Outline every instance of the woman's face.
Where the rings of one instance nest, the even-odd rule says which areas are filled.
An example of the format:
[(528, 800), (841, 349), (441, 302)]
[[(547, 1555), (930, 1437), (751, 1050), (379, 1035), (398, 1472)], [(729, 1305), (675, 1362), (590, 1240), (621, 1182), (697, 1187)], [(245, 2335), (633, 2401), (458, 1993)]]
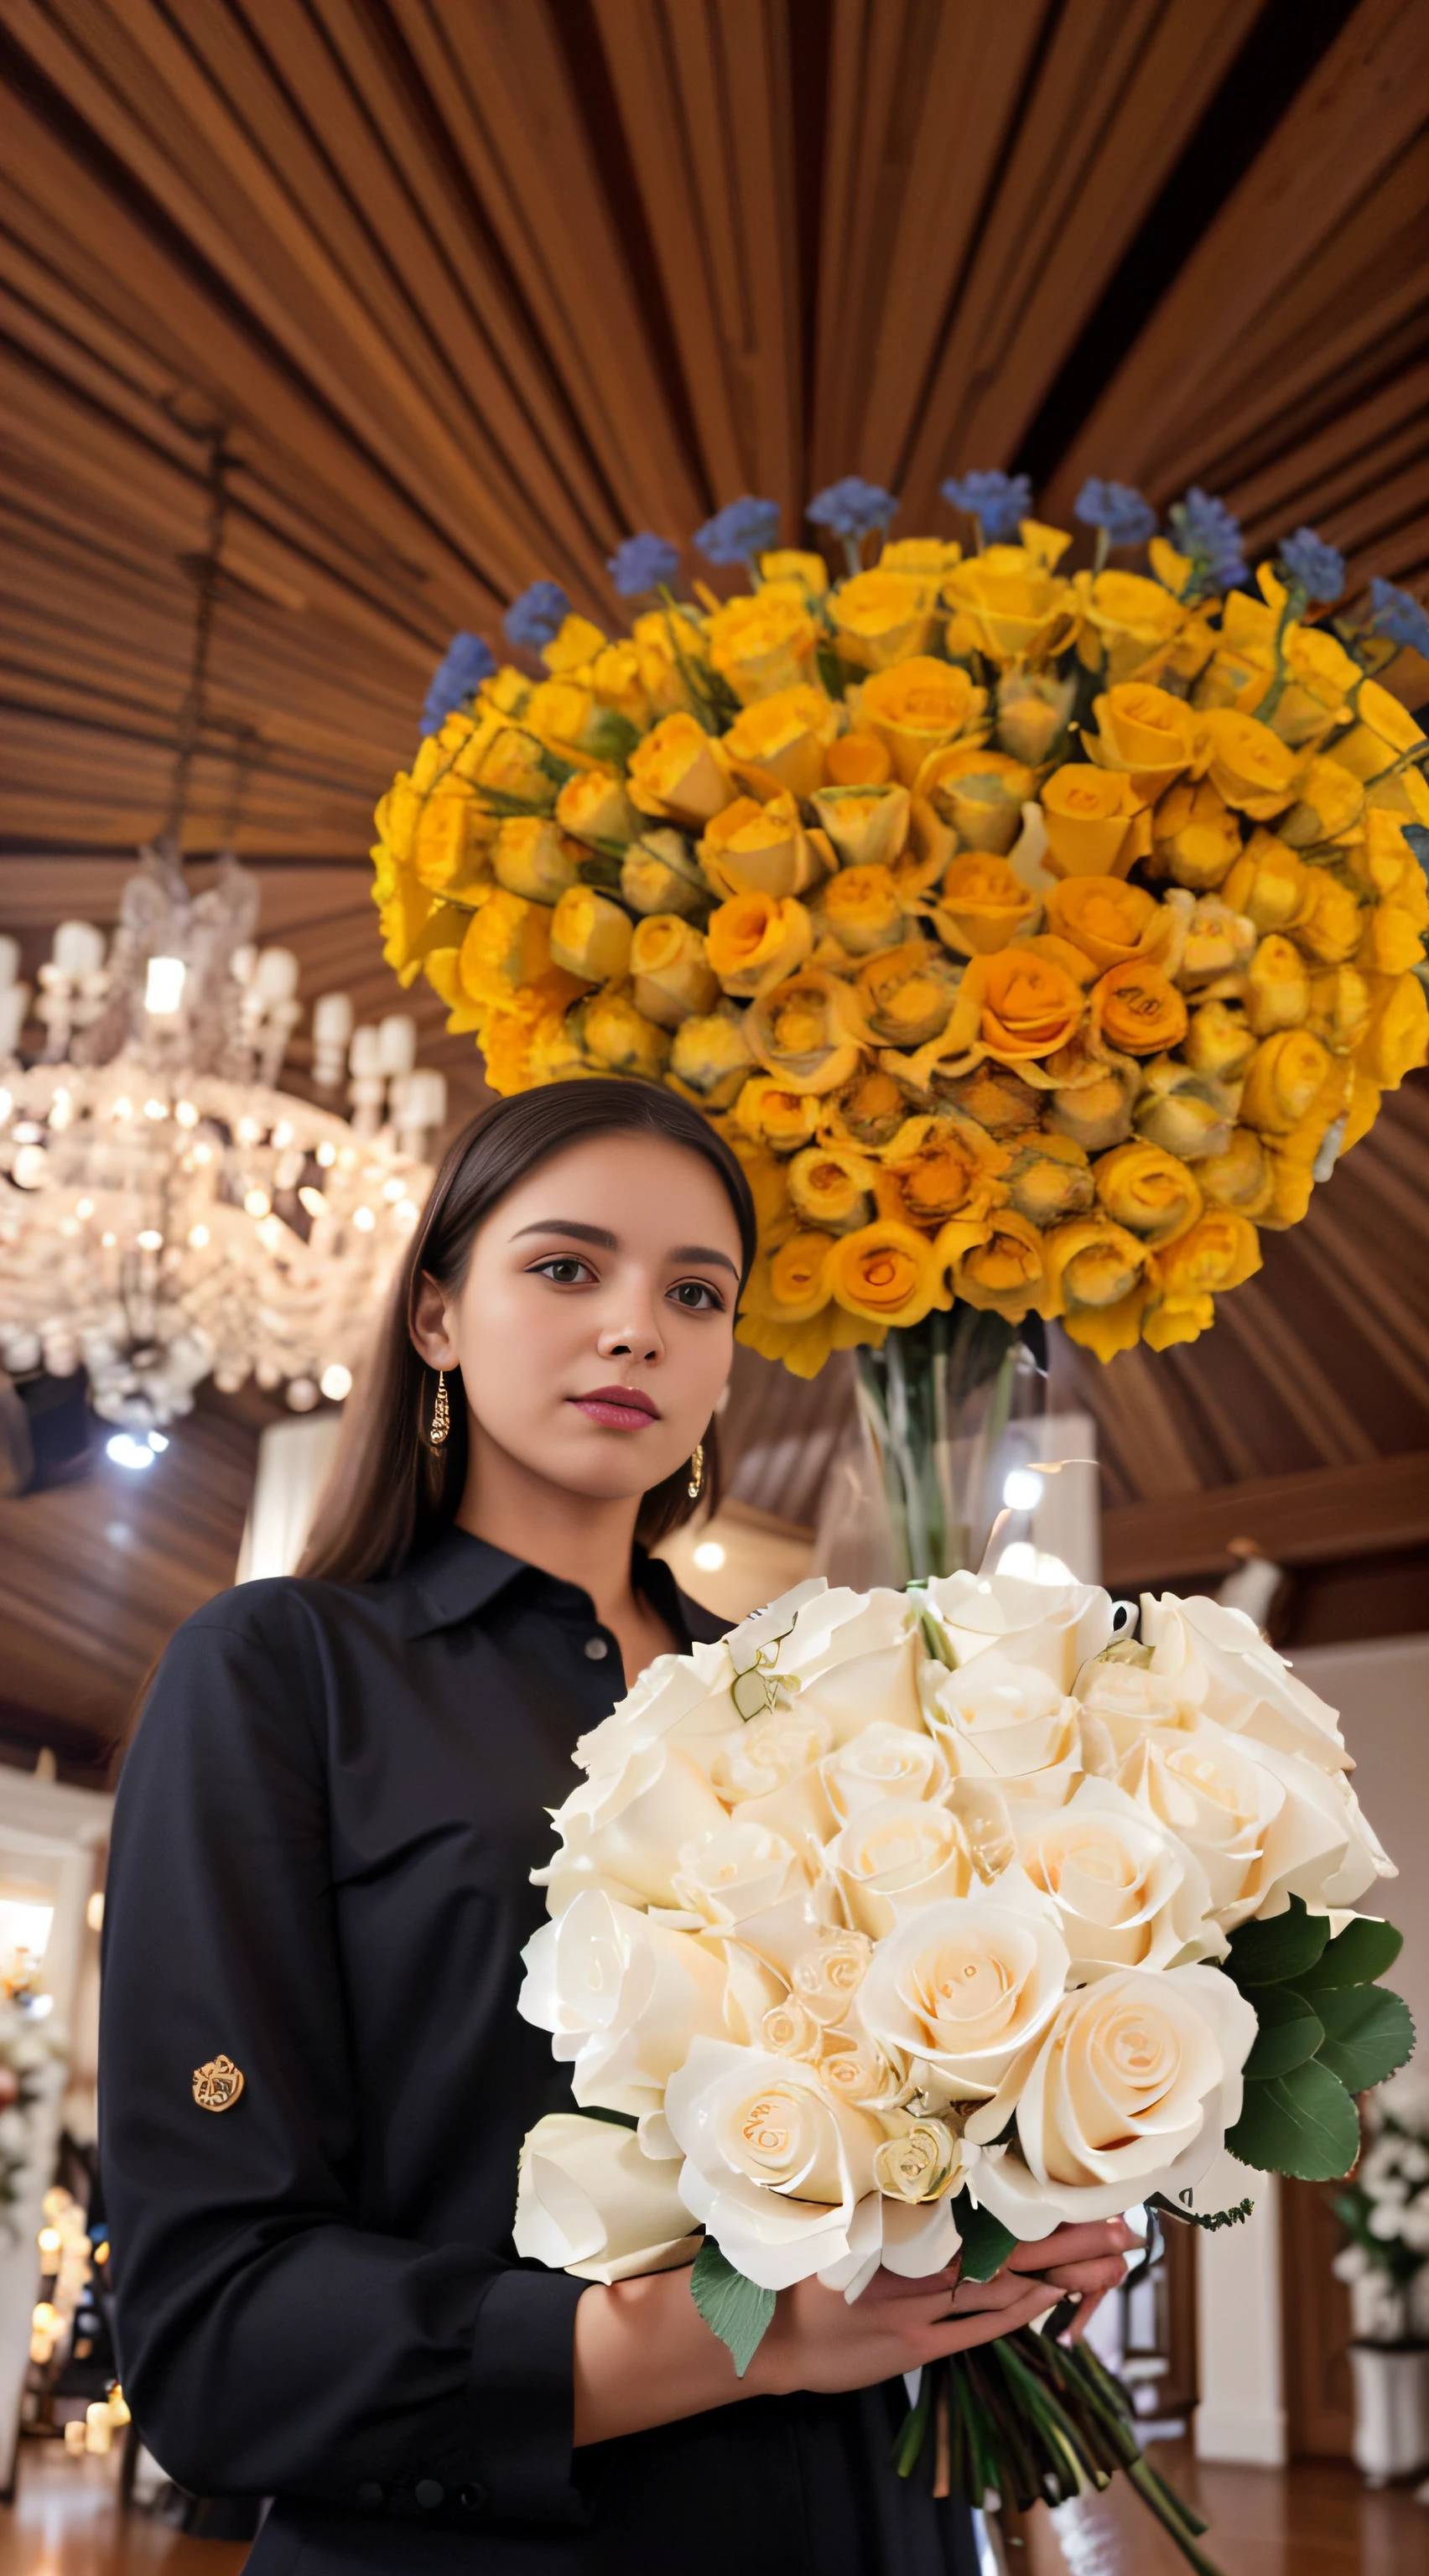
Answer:
[(707, 1427), (731, 1366), (740, 1259), (739, 1230), (726, 1192), (702, 1155), (661, 1138), (617, 1133), (580, 1142), (548, 1160), (500, 1201), (478, 1230), (465, 1282), (449, 1300), (428, 1280), (418, 1296), (414, 1339), (432, 1366), (459, 1367), (475, 1434), (555, 1486), (601, 1500), (627, 1499), (656, 1485), (686, 1460)]

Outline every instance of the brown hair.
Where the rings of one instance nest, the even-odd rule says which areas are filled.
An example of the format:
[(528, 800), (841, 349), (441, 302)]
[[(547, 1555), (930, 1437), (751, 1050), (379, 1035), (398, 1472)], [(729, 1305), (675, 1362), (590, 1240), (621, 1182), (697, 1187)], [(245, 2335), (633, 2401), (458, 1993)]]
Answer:
[[(615, 1132), (650, 1135), (697, 1152), (712, 1167), (728, 1196), (740, 1230), (745, 1280), (756, 1249), (756, 1217), (748, 1183), (736, 1156), (699, 1111), (670, 1091), (639, 1079), (591, 1078), (537, 1089), (500, 1100), (471, 1123), (448, 1149), (393, 1289), (299, 1573), (349, 1584), (397, 1573), (453, 1519), (465, 1487), (468, 1453), (467, 1413), (458, 1372), (448, 1372), (452, 1428), (440, 1449), (430, 1447), (429, 1432), (436, 1377), (415, 1348), (411, 1332), (414, 1296), (424, 1273), (452, 1295), (464, 1280), (477, 1230), (503, 1197), (545, 1160), (579, 1142)], [(636, 1528), (641, 1543), (651, 1546), (693, 1514), (685, 1464), (644, 1496)], [(718, 1501), (717, 1442), (713, 1422), (705, 1434), (703, 1501)]]

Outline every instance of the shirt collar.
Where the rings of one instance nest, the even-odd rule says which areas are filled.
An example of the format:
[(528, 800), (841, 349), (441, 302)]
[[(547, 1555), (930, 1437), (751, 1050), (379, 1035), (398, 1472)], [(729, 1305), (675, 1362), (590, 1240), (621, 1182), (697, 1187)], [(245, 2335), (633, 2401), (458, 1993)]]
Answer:
[[(555, 1607), (567, 1607), (595, 1624), (594, 1606), (587, 1593), (452, 1524), (425, 1553), (392, 1582), (388, 1590), (404, 1636), (415, 1639), (478, 1616), (522, 1578)], [(637, 1545), (634, 1551), (633, 1579), (678, 1640), (681, 1651), (688, 1651), (695, 1635), (719, 1634), (724, 1626), (685, 1601), (668, 1566)]]

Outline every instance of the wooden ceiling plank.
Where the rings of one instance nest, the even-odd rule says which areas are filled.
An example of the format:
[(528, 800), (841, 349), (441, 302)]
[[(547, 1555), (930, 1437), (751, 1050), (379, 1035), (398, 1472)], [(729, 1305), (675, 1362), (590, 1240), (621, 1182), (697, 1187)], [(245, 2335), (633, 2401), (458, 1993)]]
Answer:
[(1392, 165), (1422, 117), (1423, 18), (1415, 0), (1363, 0), (1186, 262), (1064, 458), (1045, 502), (1053, 517), (1067, 507), (1087, 472), (1109, 472), (1137, 482), (1224, 351), (1251, 347), (1258, 319), (1337, 227), (1363, 192), (1367, 173)]
[(1223, 488), (1235, 512), (1250, 526), (1266, 526), (1272, 517), (1296, 511), (1309, 516), (1311, 504), (1304, 497), (1334, 489), (1339, 480), (1357, 468), (1371, 473), (1380, 450), (1429, 412), (1429, 360), (1425, 358), (1328, 423), (1317, 437), (1309, 438), (1245, 476), (1230, 480)]
[(1144, 1503), (1103, 1516), (1104, 1580), (1127, 1588), (1188, 1575), (1231, 1570), (1240, 1559), (1232, 1552), (1235, 1540), (1250, 1538), (1269, 1559), (1291, 1566), (1346, 1559), (1421, 1546), (1429, 1536), (1429, 1451), (1342, 1465), (1305, 1473), (1247, 1480), (1198, 1497)]
[(1269, 1388), (1273, 1389), (1315, 1452), (1328, 1464), (1341, 1464), (1375, 1455), (1374, 1448), (1353, 1407), (1301, 1343), (1287, 1341), (1283, 1316), (1264, 1289), (1253, 1282), (1218, 1302), (1214, 1329), (1228, 1331), (1240, 1342)]
[(786, 15), (763, 0), (721, 0), (720, 10), (708, 22), (717, 32), (723, 63), (722, 89), (735, 111), (729, 121), (733, 161), (734, 202), (739, 216), (753, 340), (745, 363), (754, 416), (754, 465), (757, 491), (781, 501), (789, 536), (800, 541), (804, 498), (801, 423), (796, 218), (792, 179), (794, 146)]

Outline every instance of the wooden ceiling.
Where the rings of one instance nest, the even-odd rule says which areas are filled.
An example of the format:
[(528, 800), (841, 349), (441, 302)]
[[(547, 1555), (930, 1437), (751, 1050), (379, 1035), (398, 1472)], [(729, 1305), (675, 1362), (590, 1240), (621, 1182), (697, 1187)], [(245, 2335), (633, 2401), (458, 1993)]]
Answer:
[[(128, 856), (165, 816), (207, 511), (205, 439), (221, 425), (235, 462), (207, 715), (186, 839), (200, 859), (222, 840), (240, 739), (251, 762), (239, 845), (263, 877), (264, 931), (298, 950), (305, 997), (342, 985), (372, 1017), (397, 1000), (377, 950), (365, 862), (372, 802), (411, 748), (429, 669), (456, 627), (495, 632), (504, 602), (541, 573), (608, 617), (607, 554), (632, 529), (682, 536), (742, 489), (778, 496), (793, 541), (804, 496), (853, 470), (902, 492), (901, 531), (948, 526), (939, 480), (974, 465), (1028, 469), (1055, 519), (1088, 470), (1138, 483), (1160, 504), (1196, 479), (1243, 515), (1251, 549), (1305, 520), (1349, 554), (1354, 591), (1376, 572), (1421, 590), (1429, 567), (1429, 327), (1422, 296), (1429, 174), (1429, 16), (1420, 0), (696, 0), (692, 0), (0, 0), (6, 141), (0, 178), (0, 538), (10, 610), (0, 682), (0, 920), (38, 956), (61, 917), (113, 918)], [(1429, 1103), (1412, 1082), (1293, 1235), (1266, 1238), (1266, 1268), (1194, 1348), (1069, 1369), (1100, 1425), (1119, 1546), (1213, 1569), (1241, 1495), (1301, 1553), (1342, 1494), (1362, 1550), (1376, 1544), (1375, 1462), (1429, 1452)], [(167, 1625), (229, 1570), (256, 1430), (210, 1397), (128, 1512), (137, 1545), (103, 1538), (117, 1511), (105, 1481), (0, 1507), (13, 1733), (51, 1716), (107, 1732)], [(756, 1375), (741, 1402), (749, 1502), (804, 1520), (848, 1389)], [(481, 1098), (479, 1061), (422, 991), (423, 1059), (446, 1065), (461, 1115)]]

